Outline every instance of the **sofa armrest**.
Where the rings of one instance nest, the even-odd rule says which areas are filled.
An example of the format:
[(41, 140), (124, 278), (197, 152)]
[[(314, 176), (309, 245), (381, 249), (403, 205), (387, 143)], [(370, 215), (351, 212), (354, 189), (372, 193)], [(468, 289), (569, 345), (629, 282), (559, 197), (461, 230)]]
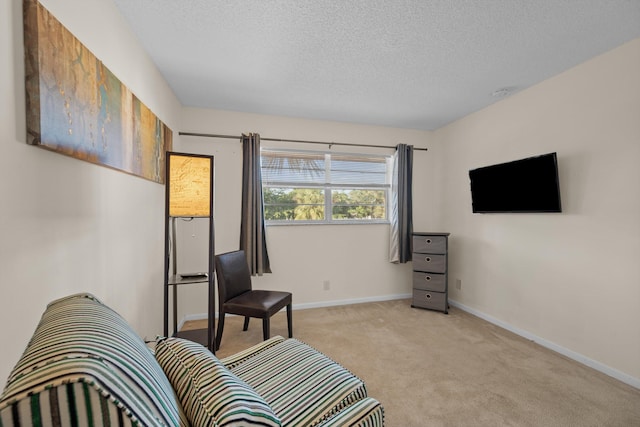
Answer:
[(0, 426), (71, 425), (85, 426), (89, 425), (184, 426), (190, 425), (168, 379), (142, 339), (120, 315), (90, 294), (84, 293), (61, 298), (48, 305), (22, 356), (13, 369), (0, 399)]
[(286, 340), (281, 336), (276, 336), (246, 349), (242, 351), (219, 360), (228, 369), (232, 369), (249, 359), (260, 353), (265, 350), (274, 346)]
[(319, 424), (318, 427), (336, 427), (340, 426), (363, 427), (380, 427), (384, 426), (384, 411), (382, 405), (376, 400), (370, 397), (367, 397), (356, 402), (340, 411), (330, 418)]

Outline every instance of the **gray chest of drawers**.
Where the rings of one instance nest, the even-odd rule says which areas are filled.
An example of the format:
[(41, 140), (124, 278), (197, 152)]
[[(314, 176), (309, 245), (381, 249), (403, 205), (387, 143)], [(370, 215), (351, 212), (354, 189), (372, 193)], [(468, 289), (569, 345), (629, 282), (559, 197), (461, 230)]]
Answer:
[(448, 266), (448, 237), (450, 233), (429, 233), (417, 232), (412, 235), (413, 250), (412, 254), (413, 270), (413, 290), (412, 307), (416, 307), (441, 311), (448, 315), (448, 278), (447, 274)]

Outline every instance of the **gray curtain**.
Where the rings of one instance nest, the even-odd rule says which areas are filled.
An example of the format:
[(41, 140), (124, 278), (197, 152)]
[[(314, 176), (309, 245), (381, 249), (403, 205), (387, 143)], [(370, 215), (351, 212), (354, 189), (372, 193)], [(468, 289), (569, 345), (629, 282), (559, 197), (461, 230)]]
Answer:
[(264, 215), (260, 155), (260, 138), (259, 134), (242, 135), (243, 153), (242, 207), (241, 218), (240, 249), (245, 251), (251, 274), (260, 276), (271, 272), (265, 237)]
[(389, 254), (390, 262), (395, 263), (405, 263), (412, 260), (412, 234), (413, 230), (412, 217), (412, 178), (413, 146), (402, 144), (398, 144), (394, 155), (393, 162), (390, 215), (389, 216), (391, 225), (390, 230), (390, 247)]

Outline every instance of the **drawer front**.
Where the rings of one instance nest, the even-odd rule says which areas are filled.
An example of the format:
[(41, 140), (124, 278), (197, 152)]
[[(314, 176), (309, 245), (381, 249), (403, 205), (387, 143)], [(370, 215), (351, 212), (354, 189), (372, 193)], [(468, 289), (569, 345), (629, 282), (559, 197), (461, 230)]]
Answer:
[(413, 288), (423, 290), (440, 292), (444, 292), (446, 289), (446, 275), (438, 273), (431, 273), (419, 272), (413, 271)]
[(438, 292), (426, 291), (414, 289), (413, 294), (413, 298), (412, 305), (415, 307), (425, 308), (430, 309), (443, 311), (447, 312), (447, 302), (446, 293), (442, 292)]
[(446, 255), (438, 255), (418, 253), (413, 253), (413, 270), (426, 272), (441, 273), (446, 273)]
[(415, 235), (413, 237), (413, 252), (424, 253), (432, 253), (443, 254), (447, 253), (447, 238), (444, 236)]

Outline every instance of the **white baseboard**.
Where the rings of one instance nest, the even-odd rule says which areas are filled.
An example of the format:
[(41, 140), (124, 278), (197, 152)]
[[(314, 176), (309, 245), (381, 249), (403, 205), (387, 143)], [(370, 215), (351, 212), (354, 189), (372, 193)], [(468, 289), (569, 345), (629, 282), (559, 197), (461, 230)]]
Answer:
[(300, 309), (298, 310), (317, 308), (337, 306), (346, 305), (375, 302), (388, 301), (402, 299), (407, 299), (411, 298), (411, 294), (396, 294), (394, 295), (388, 295), (376, 297), (371, 297), (341, 300), (326, 301), (315, 303), (308, 303), (293, 305), (293, 310)]
[[(316, 308), (328, 307), (364, 303), (377, 302), (411, 298), (411, 294), (396, 294), (392, 295), (341, 300), (326, 301), (314, 303), (292, 304), (292, 310), (300, 310)], [(186, 321), (207, 319), (207, 313), (199, 313), (186, 315), (179, 321), (178, 330), (180, 330)], [(217, 311), (215, 316), (218, 317)]]
[(580, 363), (636, 388), (640, 389), (640, 379), (634, 377), (589, 358), (581, 354), (563, 347), (557, 344), (518, 328), (484, 313), (453, 300), (449, 299), (449, 303), (453, 306), (476, 316), (522, 337), (563, 355)]

